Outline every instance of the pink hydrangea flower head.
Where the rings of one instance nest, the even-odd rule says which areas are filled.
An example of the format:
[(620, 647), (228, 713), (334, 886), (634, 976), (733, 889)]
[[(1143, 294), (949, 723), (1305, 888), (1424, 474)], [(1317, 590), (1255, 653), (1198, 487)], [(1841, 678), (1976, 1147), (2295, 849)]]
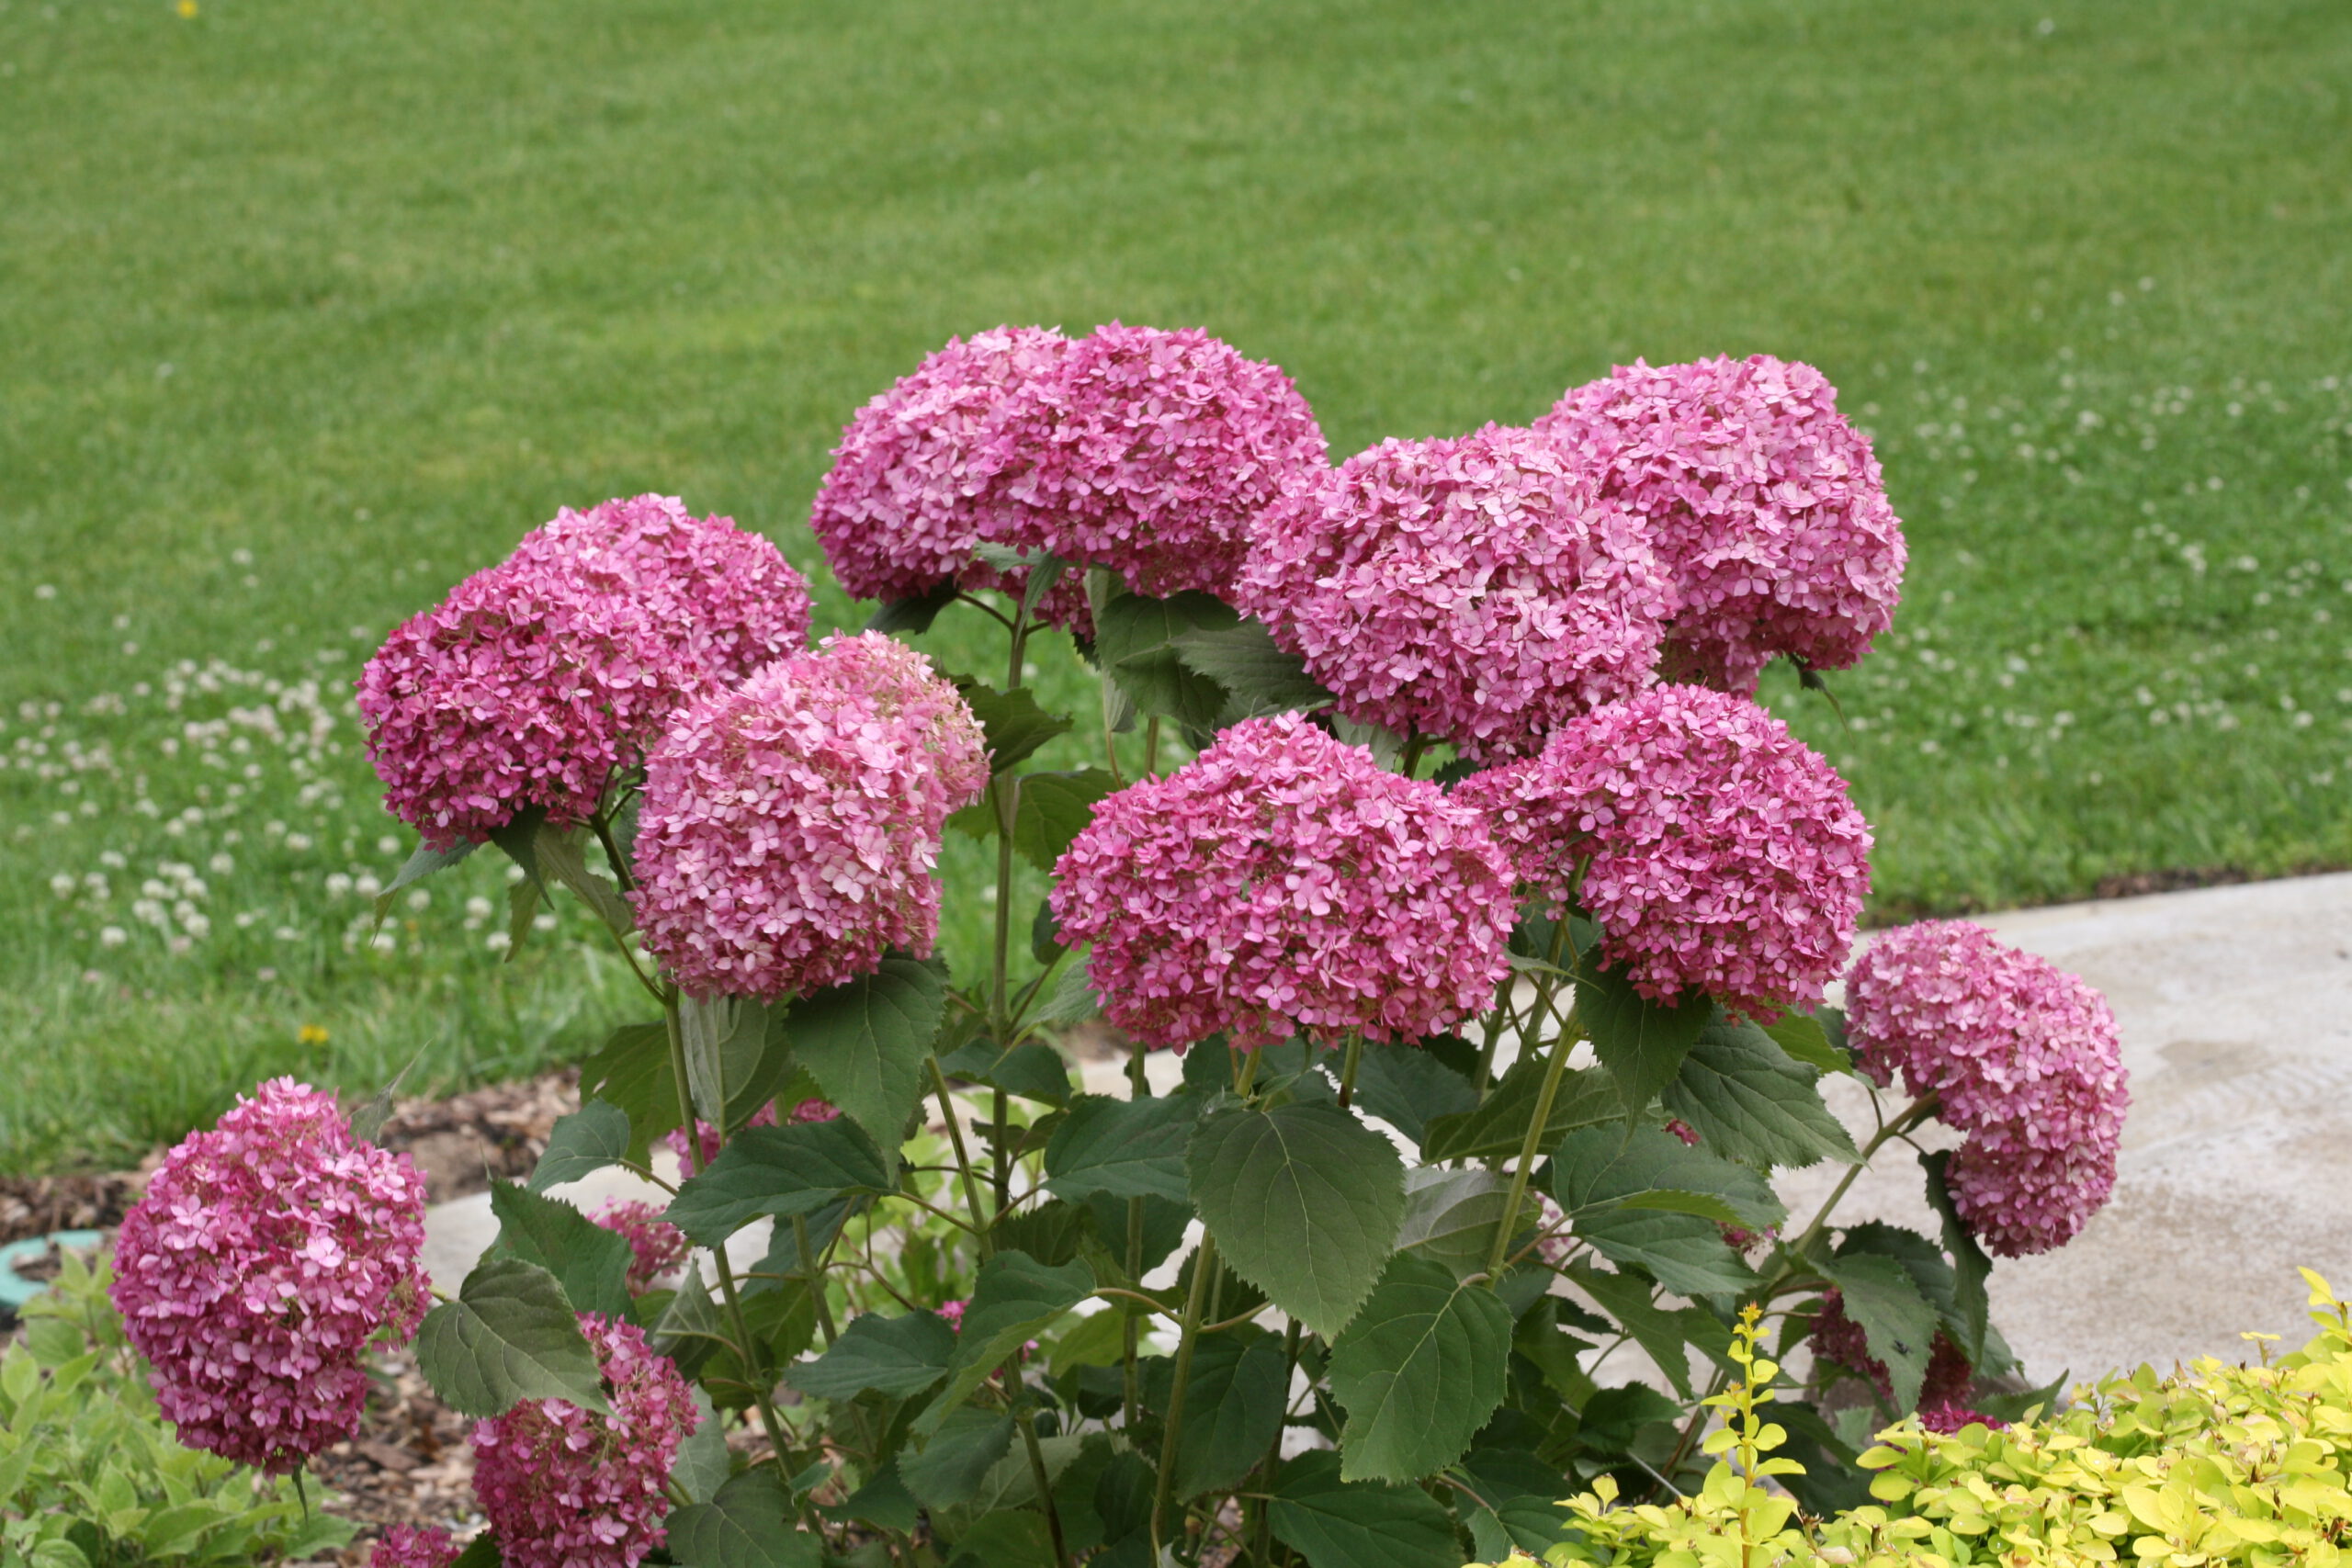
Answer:
[(372, 1549), (368, 1562), (371, 1568), (447, 1568), (460, 1554), (460, 1549), (447, 1530), (435, 1527), (419, 1527), (397, 1524), (388, 1527)]
[(627, 1288), (633, 1293), (643, 1292), (672, 1275), (684, 1264), (692, 1248), (684, 1233), (662, 1218), (662, 1208), (641, 1201), (607, 1199), (591, 1217), (595, 1224), (621, 1235), (628, 1242), (633, 1258), (627, 1277)]
[(1868, 886), (1871, 832), (1834, 769), (1754, 702), (1701, 687), (1665, 685), (1599, 709), (1559, 728), (1538, 759), (1470, 776), (1455, 788), (1453, 799), (1487, 813), (1493, 831), (1511, 852), (1517, 882), (1534, 896), (1563, 904), (1575, 865), (1585, 864), (1577, 897), (1603, 930), (1602, 955), (1646, 998), (1668, 1000), (1697, 989), (1735, 1011), (1765, 1019), (1817, 1002), (1850, 948)]
[(1245, 554), (1251, 520), (1266, 506), (1326, 469), (1328, 447), (1309, 408), (1280, 367), (1250, 359), (1198, 329), (1167, 331), (1112, 323), (1069, 345), (1047, 373), (1022, 382), (1006, 400), (990, 435), (994, 495), (1002, 501), (1001, 541), (1118, 570), (1136, 591), (1161, 597), (1184, 590), (1227, 591)]
[(943, 1303), (934, 1310), (939, 1316), (947, 1322), (952, 1328), (959, 1332), (968, 1303), (965, 1299), (954, 1299)]
[[(718, 1127), (697, 1118), (695, 1124), (700, 1145), (702, 1163), (707, 1166), (718, 1156), (724, 1142)], [(662, 1142), (684, 1168), (692, 1168), (685, 1129), (679, 1127), (663, 1135)], [(745, 1128), (776, 1125), (779, 1119), (777, 1107), (772, 1103), (755, 1110), (743, 1124)]]
[(1141, 781), (1105, 799), (1057, 864), (1051, 901), (1064, 943), (1093, 942), (1089, 973), (1110, 1021), (1151, 1045), (1182, 1048), (1218, 1032), (1247, 1047), (1301, 1034), (1328, 1039), (1355, 1029), (1375, 1041), (1416, 1041), (1487, 1006), (1507, 967), (1505, 945), (1514, 917), (1507, 863), (1476, 812), (1451, 803), (1435, 785), (1381, 770), (1365, 749), (1345, 745), (1295, 715), (1244, 720), (1170, 776)]
[(387, 807), (436, 847), (483, 840), (526, 808), (538, 807), (560, 827), (588, 817), (615, 771), (633, 765), (683, 702), (797, 645), (808, 623), (807, 589), (770, 543), (719, 518), (692, 519), (673, 499), (642, 497), (560, 517), (526, 536), (508, 561), (466, 579), (442, 604), (398, 626), (362, 672), (357, 688), (371, 762), (387, 787)]
[[(989, 435), (1012, 392), (1050, 374), (1069, 344), (1059, 333), (1043, 328), (1001, 326), (949, 343), (861, 409), (846, 428), (812, 509), (811, 526), (842, 587), (858, 597), (889, 600), (923, 596), (950, 577), (967, 588), (996, 588), (1017, 596), (1026, 586), (1026, 573), (978, 559), (975, 546), (1005, 536), (1008, 504), (993, 483), (1003, 449)], [(1090, 627), (1081, 580), (1069, 573), (1046, 592), (1037, 610), (1041, 619), (1085, 631)]]
[(1952, 1401), (1930, 1404), (1923, 1400), (1917, 1415), (1921, 1427), (1928, 1432), (1948, 1435), (1958, 1432), (1971, 1424), (1982, 1425), (1992, 1429), (2005, 1429), (2007, 1423)]
[(2113, 1141), (2098, 1141), (2076, 1149), (2051, 1150), (2013, 1143), (2003, 1146), (1982, 1134), (1970, 1139), (1952, 1154), (1945, 1177), (1956, 1212), (1989, 1254), (2011, 1258), (2050, 1251), (2071, 1241), (2111, 1196), (2117, 1175), (2117, 1149)]
[[(1892, 1376), (1884, 1363), (1869, 1353), (1866, 1334), (1844, 1310), (1841, 1292), (1833, 1288), (1823, 1294), (1808, 1338), (1815, 1358), (1856, 1373), (1870, 1382), (1883, 1400), (1893, 1400)], [(1973, 1389), (1974, 1369), (1963, 1351), (1946, 1333), (1939, 1328), (1932, 1342), (1929, 1361), (1923, 1377), (1917, 1405), (1924, 1422), (1929, 1410), (1948, 1413), (1962, 1410)], [(1957, 1430), (1956, 1427), (1929, 1428), (1933, 1430)]]
[(111, 1293), (131, 1344), (148, 1362), (161, 1413), (175, 1425), (181, 1442), (275, 1473), (286, 1473), (356, 1431), (368, 1382), (361, 1358), (378, 1337), (404, 1341), (423, 1316), (427, 1291), (421, 1263), (425, 1183), (405, 1155), (394, 1156), (356, 1138), (332, 1097), (286, 1077), (263, 1083), (209, 1131), (192, 1134), (171, 1151), (119, 1232)]
[(790, 1119), (797, 1123), (810, 1123), (829, 1122), (839, 1119), (842, 1113), (838, 1106), (821, 1098), (808, 1098), (801, 1100), (793, 1109)]
[(473, 1490), (510, 1568), (632, 1568), (665, 1540), (664, 1521), (671, 1508), (665, 1488), (679, 1448), (700, 1420), (690, 1387), (668, 1359), (652, 1352), (639, 1327), (585, 1313), (580, 1325), (597, 1356), (613, 1413), (602, 1416), (556, 1398), (523, 1402), (498, 1417), (477, 1422), (469, 1438), (476, 1457)]
[(933, 873), (945, 818), (986, 788), (989, 766), (980, 728), (961, 698), (918, 653), (889, 637), (871, 633), (829, 639), (818, 649), (780, 660), (684, 713), (650, 754), (634, 854), (639, 886), (632, 895), (645, 944), (688, 992), (780, 998), (826, 988), (876, 970), (889, 947), (927, 955), (936, 934), (940, 896)]
[(1868, 440), (1838, 412), (1835, 388), (1813, 367), (1758, 355), (1654, 367), (1641, 362), (1568, 392), (1537, 425), (1574, 468), (1593, 477), (1602, 494), (1647, 522), (1650, 538), (1671, 577), (1679, 601), (1671, 648), (1676, 666), (1731, 691), (1753, 693), (1762, 665), (1779, 654), (1824, 669), (1856, 663), (1891, 622), (1906, 559), (1905, 545)]
[(1650, 684), (1676, 597), (1637, 520), (1567, 464), (1550, 442), (1529, 431), (1492, 425), (1458, 439), (1385, 441), (1258, 514), (1239, 598), (1337, 698), (1343, 715), (1400, 733), (1442, 737), (1472, 757), (1532, 754), (1559, 722)]

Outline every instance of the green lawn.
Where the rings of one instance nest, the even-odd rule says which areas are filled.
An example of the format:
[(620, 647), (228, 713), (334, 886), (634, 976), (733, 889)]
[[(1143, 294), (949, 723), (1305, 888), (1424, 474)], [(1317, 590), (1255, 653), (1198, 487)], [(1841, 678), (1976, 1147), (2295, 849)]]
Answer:
[[(370, 1086), (422, 1049), (417, 1082), (514, 1070), (575, 1051), (628, 1008), (622, 984), (566, 932), (502, 967), (464, 902), (495, 893), (495, 868), (469, 864), (370, 947), (347, 878), (387, 874), (405, 848), (373, 807), (347, 685), (376, 637), (560, 505), (658, 488), (767, 531), (814, 570), (804, 510), (847, 413), (947, 335), (1000, 321), (1199, 323), (1293, 371), (1341, 456), (1378, 437), (1526, 420), (1613, 361), (1765, 350), (1822, 365), (1878, 444), (1915, 555), (1897, 633), (1838, 690), (1852, 728), (1791, 691), (1771, 694), (1849, 773), (1878, 829), (1881, 914), (2065, 897), (2135, 870), (2352, 863), (2352, 15), (2335, 1), (1600, 4), (557, 0), (207, 0), (190, 21), (167, 0), (0, 0), (0, 770), (1, 1168), (123, 1158), (269, 1071)], [(181, 953), (131, 908), (151, 897), (210, 922)], [(951, 920), (950, 953), (972, 952), (978, 911)], [(978, 660), (947, 623), (933, 639), (951, 662)], [(828, 590), (820, 625), (863, 615)], [(1039, 680), (1070, 689), (1058, 649)]]

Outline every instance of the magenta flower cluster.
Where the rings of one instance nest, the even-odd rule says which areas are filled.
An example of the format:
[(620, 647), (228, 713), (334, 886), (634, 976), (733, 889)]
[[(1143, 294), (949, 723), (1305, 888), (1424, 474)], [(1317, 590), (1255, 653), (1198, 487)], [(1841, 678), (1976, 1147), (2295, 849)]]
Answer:
[(1818, 1001), (1850, 948), (1868, 886), (1871, 835), (1835, 770), (1752, 701), (1695, 686), (1663, 686), (1599, 709), (1559, 728), (1539, 757), (1475, 774), (1455, 788), (1455, 802), (1479, 809), (1511, 856), (1518, 882), (1533, 895), (1561, 904), (1581, 865), (1577, 898), (1603, 930), (1603, 956), (1645, 997), (1668, 1001), (1692, 991), (1708, 992), (1731, 1010), (1764, 1020)]
[(1415, 1041), (1487, 1007), (1507, 967), (1505, 945), (1513, 917), (1508, 863), (1475, 812), (1449, 802), (1437, 786), (1382, 770), (1366, 750), (1342, 744), (1295, 715), (1242, 721), (1167, 778), (1141, 781), (1104, 799), (1057, 864), (1051, 904), (1065, 944), (1093, 943), (1089, 974), (1109, 1020), (1150, 1045), (1181, 1048), (1221, 1032), (1236, 1045), (1252, 1046), (1300, 1034), (1327, 1039), (1353, 1029), (1376, 1041)]
[(989, 772), (982, 734), (961, 697), (905, 644), (871, 633), (828, 639), (820, 649), (770, 663), (739, 685), (701, 701), (676, 720), (649, 756), (634, 855), (639, 885), (632, 897), (645, 946), (690, 994), (756, 997), (772, 1001), (831, 987), (875, 970), (889, 947), (927, 955), (936, 934), (940, 893), (932, 874), (945, 818), (985, 789)]
[(1869, 442), (1838, 412), (1835, 389), (1816, 368), (1760, 355), (1653, 367), (1641, 362), (1568, 392), (1534, 427), (1555, 443), (1571, 468), (1596, 479), (1601, 495), (1642, 518), (1677, 593), (1670, 670), (1733, 691), (1753, 693), (1761, 666), (1778, 654), (1823, 669), (1851, 666), (1891, 623), (1907, 554)]
[(768, 541), (720, 517), (692, 518), (675, 499), (644, 496), (560, 516), (526, 537), (508, 561), (466, 579), (442, 604), (398, 626), (364, 670), (357, 686), (371, 761), (387, 787), (387, 807), (436, 847), (483, 840), (526, 808), (538, 807), (560, 827), (591, 816), (615, 771), (633, 766), (679, 705), (713, 684), (740, 677), (801, 642), (810, 614), (806, 584)]
[(1492, 424), (1460, 439), (1385, 441), (1259, 514), (1239, 598), (1336, 697), (1342, 715), (1400, 733), (1446, 739), (1472, 757), (1531, 753), (1560, 722), (1649, 685), (1675, 598), (1638, 521), (1569, 466), (1544, 437)]
[[(1026, 585), (1026, 571), (1004, 570), (976, 556), (977, 545), (1005, 540), (1010, 507), (994, 482), (1008, 448), (996, 434), (1011, 395), (1051, 376), (1069, 342), (1049, 328), (1001, 326), (950, 342), (861, 409), (846, 428), (812, 509), (811, 526), (842, 587), (857, 597), (890, 600), (922, 596), (951, 577), (966, 589), (998, 588), (1017, 595)], [(1049, 589), (1037, 610), (1041, 619), (1082, 629), (1090, 626), (1081, 580), (1069, 575)]]
[(559, 1398), (526, 1401), (496, 1417), (476, 1423), (470, 1440), (476, 1458), (473, 1491), (509, 1568), (631, 1568), (664, 1541), (670, 1502), (665, 1490), (680, 1444), (696, 1429), (699, 1418), (690, 1387), (669, 1359), (653, 1352), (638, 1326), (584, 1313), (579, 1322), (598, 1359), (612, 1414), (598, 1416)]
[[(1950, 1434), (1973, 1422), (1998, 1427), (2006, 1424), (1969, 1407), (1975, 1370), (1959, 1345), (1939, 1328), (1935, 1334), (1917, 1403), (1917, 1415), (1926, 1430)], [(1892, 1375), (1883, 1362), (1869, 1354), (1866, 1333), (1845, 1311), (1841, 1291), (1832, 1289), (1823, 1294), (1808, 1338), (1815, 1358), (1851, 1371), (1871, 1383), (1883, 1400), (1893, 1400)]]
[(1984, 929), (1966, 921), (1935, 921), (1908, 926), (1881, 937), (1854, 964), (1846, 990), (1848, 1032), (1858, 1067), (1883, 1088), (1899, 1073), (1912, 1095), (1935, 1094), (1937, 1118), (1968, 1135), (1946, 1169), (1954, 1205), (1989, 1252), (2012, 1257), (2047, 1251), (2070, 1240), (2111, 1194), (2129, 1092), (2113, 1012), (2095, 988), (2039, 957), (2001, 944)]
[(193, 1134), (170, 1152), (119, 1232), (111, 1294), (131, 1344), (148, 1362), (159, 1406), (185, 1443), (274, 1473), (286, 1473), (356, 1431), (368, 1383), (361, 1356), (378, 1337), (402, 1341), (416, 1329), (427, 1295), (421, 1262), (425, 1182), (408, 1159), (356, 1139), (332, 1097), (287, 1077), (263, 1083), (209, 1131)]
[(590, 1217), (595, 1224), (622, 1235), (631, 1250), (631, 1262), (625, 1280), (632, 1294), (645, 1292), (673, 1274), (684, 1262), (692, 1247), (684, 1233), (662, 1218), (663, 1208), (642, 1201), (610, 1199)]
[(1278, 366), (1251, 360), (1205, 332), (1125, 326), (1114, 321), (1071, 344), (1046, 373), (1023, 382), (1009, 398), (991, 437), (995, 492), (1004, 502), (1002, 542), (1115, 570), (1137, 592), (1161, 597), (1187, 590), (1227, 592), (1248, 548), (1250, 525), (1260, 512), (1326, 470), (1329, 449), (1310, 408)]
[(435, 1527), (420, 1527), (396, 1524), (388, 1528), (371, 1550), (368, 1568), (448, 1568), (460, 1554), (460, 1549), (447, 1531)]

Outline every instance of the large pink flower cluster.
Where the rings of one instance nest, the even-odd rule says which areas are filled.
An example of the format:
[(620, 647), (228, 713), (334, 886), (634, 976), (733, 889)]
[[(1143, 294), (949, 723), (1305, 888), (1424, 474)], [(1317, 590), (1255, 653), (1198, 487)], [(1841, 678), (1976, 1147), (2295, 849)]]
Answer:
[(632, 765), (682, 703), (712, 684), (737, 678), (798, 644), (809, 622), (807, 586), (771, 544), (720, 517), (693, 519), (674, 499), (646, 496), (560, 515), (524, 539), (509, 560), (466, 579), (442, 604), (398, 626), (362, 672), (357, 692), (372, 762), (387, 787), (387, 807), (436, 847), (483, 839), (527, 807), (539, 807), (560, 826), (591, 815), (614, 771)]
[(1644, 519), (1680, 600), (1670, 649), (1676, 665), (1734, 691), (1752, 692), (1763, 663), (1782, 653), (1816, 667), (1842, 668), (1857, 662), (1891, 622), (1906, 558), (1905, 542), (1868, 441), (1837, 412), (1835, 388), (1813, 367), (1761, 355), (1652, 367), (1642, 361), (1567, 393), (1535, 427), (1556, 444), (1572, 467), (1596, 477), (1603, 495)]
[(1918, 923), (1883, 935), (1856, 962), (1848, 983), (1846, 1021), (1858, 1067), (1883, 1087), (1899, 1072), (1911, 1094), (1937, 1096), (1936, 1117), (1969, 1135), (1946, 1172), (1955, 1207), (1990, 1251), (2007, 1257), (2044, 1251), (2069, 1241), (2111, 1193), (2128, 1091), (2116, 1022), (2103, 998), (2086, 983), (2039, 957), (1999, 943), (1988, 931), (1965, 920)]
[(558, 1398), (526, 1401), (473, 1427), (474, 1495), (498, 1539), (502, 1558), (512, 1568), (632, 1568), (665, 1540), (664, 1521), (671, 1508), (666, 1488), (679, 1445), (695, 1430), (699, 1418), (690, 1387), (669, 1359), (653, 1352), (638, 1326), (584, 1313), (580, 1325), (596, 1353), (612, 1413), (602, 1416)]
[(372, 1549), (368, 1561), (370, 1568), (447, 1568), (460, 1556), (460, 1550), (447, 1531), (435, 1527), (420, 1527), (395, 1524), (387, 1529)]
[(819, 649), (781, 660), (686, 711), (650, 754), (634, 854), (639, 886), (632, 895), (645, 944), (689, 993), (780, 998), (826, 988), (875, 970), (888, 947), (927, 955), (936, 934), (940, 895), (933, 874), (945, 818), (985, 789), (989, 771), (982, 735), (968, 708), (921, 655), (888, 637), (871, 633), (828, 639)]
[(1416, 1041), (1487, 1006), (1507, 967), (1505, 945), (1513, 919), (1508, 863), (1475, 812), (1451, 804), (1435, 785), (1383, 771), (1371, 757), (1292, 715), (1243, 721), (1168, 778), (1141, 781), (1105, 799), (1057, 864), (1051, 901), (1064, 943), (1093, 942), (1089, 972), (1110, 1021), (1151, 1045), (1182, 1048), (1221, 1031), (1237, 1045), (1255, 1045), (1302, 1033), (1324, 1039), (1354, 1029), (1377, 1041)]
[(1453, 799), (1484, 812), (1496, 837), (1510, 851), (1521, 886), (1556, 903), (1566, 899), (1577, 865), (1584, 865), (1576, 897), (1603, 930), (1603, 955), (1647, 998), (1668, 1000), (1696, 989), (1736, 1011), (1765, 1019), (1818, 1000), (1849, 950), (1868, 886), (1871, 832), (1833, 768), (1752, 701), (1699, 687), (1665, 685), (1599, 709), (1559, 728), (1539, 757), (1473, 775), (1457, 786)]
[(1112, 323), (1069, 345), (1049, 373), (1022, 383), (1008, 400), (992, 435), (996, 493), (1005, 504), (1002, 525), (1006, 543), (1052, 551), (1070, 561), (1115, 569), (1137, 592), (1162, 596), (1186, 590), (1227, 591), (1244, 556), (1251, 519), (1280, 497), (1326, 470), (1328, 447), (1309, 407), (1279, 367), (1248, 359), (1229, 345), (1198, 330), (1167, 331)]
[(662, 1218), (662, 1208), (642, 1201), (613, 1199), (604, 1203), (591, 1217), (594, 1224), (621, 1235), (630, 1247), (631, 1262), (625, 1280), (630, 1292), (641, 1293), (674, 1274), (691, 1253), (691, 1244), (684, 1233)]
[(1258, 515), (1239, 598), (1337, 698), (1342, 714), (1400, 733), (1443, 737), (1472, 756), (1532, 752), (1561, 721), (1649, 684), (1675, 597), (1636, 520), (1599, 493), (1540, 435), (1492, 424), (1459, 439), (1385, 441)]
[[(1017, 596), (1026, 586), (1026, 572), (1000, 568), (975, 557), (977, 544), (1004, 539), (1007, 503), (992, 484), (1005, 450), (991, 437), (1011, 394), (1051, 374), (1069, 343), (1050, 328), (1001, 326), (947, 344), (859, 411), (846, 429), (812, 509), (811, 526), (842, 587), (858, 597), (888, 600), (921, 596), (951, 577), (965, 588), (1000, 588)], [(1084, 630), (1089, 626), (1081, 578), (1069, 573), (1047, 591), (1038, 611), (1042, 619)]]
[(425, 1184), (410, 1161), (355, 1138), (332, 1097), (284, 1077), (264, 1083), (209, 1131), (193, 1134), (169, 1153), (118, 1235), (112, 1295), (131, 1344), (149, 1363), (160, 1409), (186, 1444), (280, 1474), (355, 1433), (368, 1383), (361, 1355), (379, 1334), (401, 1340), (413, 1332), (426, 1303), (421, 1257)]

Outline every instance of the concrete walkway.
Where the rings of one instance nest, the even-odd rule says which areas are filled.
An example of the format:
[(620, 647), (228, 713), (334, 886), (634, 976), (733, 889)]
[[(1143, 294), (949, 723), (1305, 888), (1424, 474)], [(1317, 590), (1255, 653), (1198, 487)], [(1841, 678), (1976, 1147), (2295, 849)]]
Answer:
[[(2042, 954), (2104, 990), (2120, 1019), (2132, 1095), (2115, 1199), (2066, 1249), (1996, 1265), (1991, 1290), (1995, 1317), (2037, 1382), (2207, 1354), (2235, 1359), (2245, 1350), (2240, 1330), (2280, 1333), (2290, 1346), (2308, 1337), (2298, 1265), (2312, 1267), (2352, 1292), (2352, 1213), (2337, 1206), (2352, 1190), (2352, 873), (2028, 910), (1983, 918), (2004, 940)], [(1935, 1232), (1914, 1162), (1897, 1149), (1840, 1204), (1840, 1220), (1885, 1219)], [(485, 1195), (438, 1207), (428, 1216), (428, 1268), (451, 1291), (494, 1232)], [(1795, 1213), (1808, 1215), (1840, 1172), (1826, 1166), (1789, 1177), (1782, 1186)], [(608, 1171), (559, 1193), (592, 1208), (605, 1195), (659, 1196)], [(1857, 1127), (1869, 1127), (1867, 1103), (1853, 1085), (1833, 1085), (1832, 1102)], [(1116, 1093), (1117, 1063), (1088, 1064), (1086, 1088)], [(1152, 1060), (1155, 1080), (1177, 1073), (1177, 1059), (1161, 1054)], [(743, 1236), (732, 1249), (760, 1257), (765, 1236)]]

